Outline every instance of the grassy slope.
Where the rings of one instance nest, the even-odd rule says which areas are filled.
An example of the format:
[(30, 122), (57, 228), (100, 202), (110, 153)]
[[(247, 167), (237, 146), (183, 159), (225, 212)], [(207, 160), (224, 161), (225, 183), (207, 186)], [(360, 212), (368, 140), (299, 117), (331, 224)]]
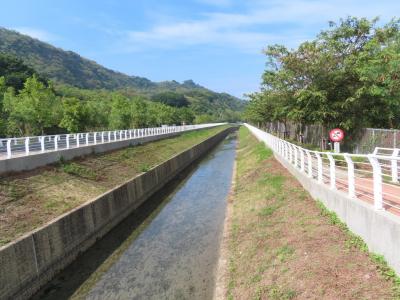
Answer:
[(343, 225), (338, 222), (334, 214), (329, 213), (308, 195), (299, 184), (273, 157), (271, 151), (256, 141), (246, 129), (242, 127), (239, 134), (239, 141), (237, 163), (236, 186), (231, 204), (232, 212), (229, 222), (228, 252), (229, 266), (227, 288), (228, 299), (389, 299), (394, 298), (395, 287), (393, 274), (387, 276), (388, 268), (375, 259), (366, 250), (366, 246), (356, 237), (350, 234)]
[(144, 145), (127, 148), (110, 153), (95, 155), (70, 162), (42, 168), (37, 170), (3, 178), (0, 178), (0, 246), (5, 244), (27, 232), (44, 224), (50, 220), (95, 197), (139, 174), (215, 134), (227, 126), (186, 133), (178, 137), (154, 142)]

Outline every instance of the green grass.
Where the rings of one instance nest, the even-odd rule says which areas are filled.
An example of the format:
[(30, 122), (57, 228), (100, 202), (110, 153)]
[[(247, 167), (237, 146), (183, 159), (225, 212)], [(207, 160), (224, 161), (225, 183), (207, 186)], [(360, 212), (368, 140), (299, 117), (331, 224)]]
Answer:
[(285, 245), (285, 246), (280, 247), (277, 251), (276, 255), (280, 262), (282, 263), (284, 262), (293, 255), (295, 251), (294, 248), (289, 245)]
[(61, 167), (62, 171), (68, 174), (91, 180), (96, 180), (97, 176), (96, 172), (92, 169), (77, 163), (72, 162), (70, 163), (64, 163)]
[(376, 264), (380, 274), (387, 280), (392, 281), (394, 285), (393, 290), (395, 294), (396, 299), (400, 299), (400, 278), (392, 268), (388, 266), (387, 262), (383, 256), (381, 255), (370, 252), (367, 245), (362, 238), (358, 236), (351, 232), (346, 224), (341, 221), (335, 212), (328, 210), (325, 206), (321, 201), (317, 201), (317, 204), (320, 209), (322, 215), (328, 218), (330, 224), (334, 225), (340, 228), (346, 234), (347, 238), (345, 243), (347, 247), (354, 247), (368, 254), (369, 258)]
[(272, 214), (280, 207), (276, 205), (274, 206), (269, 206), (262, 208), (258, 214), (260, 216), (264, 217), (272, 215)]
[[(339, 299), (339, 295), (346, 294), (346, 299), (360, 299), (369, 298), (382, 299), (381, 295), (397, 295), (398, 279), (392, 269), (387, 266), (383, 257), (368, 253), (368, 248), (361, 238), (351, 233), (348, 228), (335, 213), (329, 211), (320, 202), (316, 203), (304, 189), (273, 159), (272, 152), (254, 138), (246, 128), (242, 127), (239, 133), (235, 187), (231, 203), (232, 211), (230, 219), (227, 291), (227, 299), (291, 299), (304, 296), (304, 290), (308, 291), (312, 298), (323, 299), (327, 292)], [(366, 273), (371, 273), (370, 279), (374, 286), (365, 285), (363, 277)], [(356, 277), (350, 283), (346, 276), (349, 271)], [(339, 266), (333, 263), (341, 261)]]
[(105, 153), (91, 155), (66, 162), (62, 157), (57, 164), (51, 165), (31, 171), (0, 178), (0, 218), (1, 222), (0, 231), (0, 246), (44, 224), (54, 218), (87, 201), (92, 199), (163, 162), (229, 127), (228, 125), (184, 133), (178, 136)]
[(254, 152), (257, 156), (258, 161), (260, 162), (265, 160), (271, 157), (273, 154), (272, 150), (271, 150), (268, 148), (266, 148), (264, 143), (263, 142), (259, 142), (254, 148)]

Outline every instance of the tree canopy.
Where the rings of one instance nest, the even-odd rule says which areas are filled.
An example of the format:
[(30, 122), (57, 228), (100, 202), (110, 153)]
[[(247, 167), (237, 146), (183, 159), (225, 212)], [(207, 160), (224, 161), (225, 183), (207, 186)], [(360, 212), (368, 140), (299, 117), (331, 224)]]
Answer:
[(394, 20), (383, 26), (378, 26), (377, 19), (369, 20), (365, 18), (349, 17), (341, 20), (337, 23), (331, 22), (328, 30), (321, 31), (315, 40), (303, 42), (295, 49), (288, 49), (281, 45), (272, 45), (267, 47), (265, 51), (267, 58), (267, 67), (264, 73), (260, 92), (249, 95), (249, 104), (245, 113), (246, 119), (252, 122), (265, 123), (273, 121), (285, 122), (289, 120), (301, 124), (319, 124), (327, 128), (340, 127), (350, 132), (356, 132), (359, 128), (367, 127), (400, 128), (400, 41), (399, 20)]

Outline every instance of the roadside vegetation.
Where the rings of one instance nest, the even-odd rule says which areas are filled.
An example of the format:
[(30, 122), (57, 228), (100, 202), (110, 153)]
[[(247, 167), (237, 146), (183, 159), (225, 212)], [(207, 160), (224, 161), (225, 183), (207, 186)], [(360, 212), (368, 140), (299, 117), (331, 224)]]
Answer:
[[(150, 94), (146, 94), (143, 90), (130, 88), (128, 84), (125, 88), (113, 89), (84, 89), (58, 82), (54, 82), (43, 76), (39, 69), (28, 66), (25, 62), (10, 54), (6, 54), (0, 51), (0, 137), (16, 137), (21, 136), (106, 130), (150, 127), (154, 127), (162, 125), (203, 123), (219, 121), (234, 121), (240, 119), (240, 112), (244, 105), (242, 101), (230, 95), (213, 92), (197, 85), (190, 80), (181, 85), (177, 83), (174, 87), (162, 88), (155, 84), (149, 90)], [(0, 40), (5, 31), (0, 28)], [(52, 63), (46, 60), (45, 66)], [(61, 69), (61, 73), (67, 73)], [(26, 55), (22, 56), (27, 60)]]
[(109, 153), (93, 155), (67, 162), (61, 160), (58, 164), (37, 169), (32, 171), (0, 177), (0, 247), (25, 233), (38, 227), (79, 205), (119, 185), (141, 173), (147, 171), (152, 167), (197, 144), (227, 127), (221, 126), (219, 127), (185, 133), (177, 137), (153, 142), (147, 144), (130, 147)]
[(368, 247), (360, 238), (352, 234), (336, 215), (325, 208), (321, 203), (314, 201), (293, 177), (274, 158), (272, 152), (254, 138), (246, 128), (242, 127), (239, 132), (239, 140), (237, 154), (236, 185), (230, 202), (231, 212), (228, 217), (229, 231), (227, 242), (228, 275), (226, 282), (226, 294), (228, 299), (395, 299), (399, 298), (399, 279), (380, 256), (368, 253)]
[(263, 126), (269, 122), (292, 123), (303, 125), (320, 125), (326, 129), (339, 127), (345, 130), (347, 139), (355, 134), (362, 128), (400, 128), (400, 84), (398, 71), (400, 62), (400, 19), (395, 19), (383, 25), (375, 19), (348, 17), (336, 23), (330, 22), (329, 29), (321, 31), (315, 39), (301, 43), (296, 49), (289, 49), (282, 45), (269, 45), (265, 51), (267, 63), (260, 92), (249, 95), (250, 101), (245, 113), (245, 118), (250, 122)]

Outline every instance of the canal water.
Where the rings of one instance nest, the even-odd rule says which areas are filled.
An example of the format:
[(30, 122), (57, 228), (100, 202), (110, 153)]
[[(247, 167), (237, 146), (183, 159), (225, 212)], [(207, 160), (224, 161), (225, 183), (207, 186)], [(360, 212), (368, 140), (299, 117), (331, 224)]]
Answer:
[(232, 134), (196, 166), (187, 172), (184, 179), (171, 185), (149, 200), (145, 207), (130, 216), (88, 251), (37, 294), (33, 299), (65, 299), (69, 298), (84, 299), (212, 299), (215, 282), (215, 275), (226, 207), (226, 201), (230, 188), (235, 157), (236, 139)]

